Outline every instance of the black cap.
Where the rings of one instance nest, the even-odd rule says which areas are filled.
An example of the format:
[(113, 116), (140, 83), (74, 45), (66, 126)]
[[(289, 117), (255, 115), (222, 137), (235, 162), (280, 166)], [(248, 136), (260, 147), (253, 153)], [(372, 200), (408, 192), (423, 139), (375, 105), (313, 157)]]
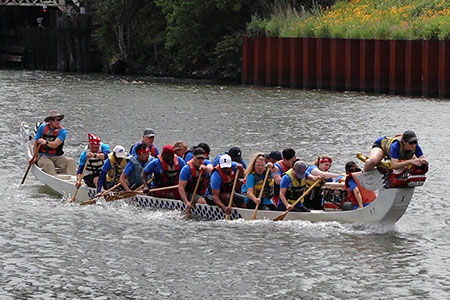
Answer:
[(408, 143), (417, 142), (417, 137), (414, 131), (408, 130), (404, 132), (402, 136), (402, 140), (408, 142)]
[(282, 156), (280, 152), (278, 151), (272, 151), (268, 154), (265, 154), (265, 156), (268, 160), (270, 158), (275, 160), (278, 161), (282, 159)]
[(236, 147), (233, 147), (229, 149), (228, 153), (233, 161), (237, 162), (241, 162), (242, 161), (241, 152), (240, 148)]
[(196, 157), (201, 157), (205, 158), (205, 151), (202, 147), (198, 147), (193, 151), (193, 155)]

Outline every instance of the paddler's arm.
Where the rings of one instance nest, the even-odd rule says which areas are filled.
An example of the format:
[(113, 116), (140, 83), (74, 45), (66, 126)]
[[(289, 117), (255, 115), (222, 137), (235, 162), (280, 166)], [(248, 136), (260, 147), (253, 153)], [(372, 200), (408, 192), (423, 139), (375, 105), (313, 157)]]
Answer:
[(190, 206), (190, 203), (187, 197), (185, 189), (187, 184), (187, 181), (183, 180), (180, 180), (178, 186), (178, 190), (181, 198), (184, 203), (188, 206)]
[(123, 171), (122, 173), (119, 180), (121, 184), (125, 191), (129, 192), (132, 190), (129, 187), (128, 183), (127, 182), (127, 177)]
[(400, 160), (395, 158), (391, 158), (392, 168), (395, 169), (401, 169), (409, 165), (410, 164), (417, 166), (422, 166), (422, 164), (427, 164), (428, 162), (425, 157), (421, 156), (420, 158), (414, 157), (412, 159), (406, 160)]
[(218, 190), (212, 189), (213, 202), (225, 212), (227, 208), (220, 199), (220, 190)]
[(287, 202), (286, 196), (287, 188), (280, 188), (279, 197), (282, 202), (285, 206), (287, 210), (292, 210), (293, 206)]
[(353, 192), (357, 200), (359, 208), (363, 208), (364, 206), (363, 207), (363, 202), (361, 194), (358, 187), (355, 187), (353, 190)]

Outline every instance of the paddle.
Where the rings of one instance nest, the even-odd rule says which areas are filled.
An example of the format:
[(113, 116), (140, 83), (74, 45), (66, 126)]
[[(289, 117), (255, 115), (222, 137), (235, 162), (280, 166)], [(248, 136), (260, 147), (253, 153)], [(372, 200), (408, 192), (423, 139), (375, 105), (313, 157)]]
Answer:
[[(25, 173), (21, 182), (22, 185), (24, 183), (27, 176), (31, 168), (34, 163), (30, 163), (29, 161), (29, 164)], [(36, 142), (33, 148), (33, 155), (32, 160), (34, 161), (36, 158), (38, 154), (38, 146)]]
[(119, 183), (118, 183), (109, 189), (101, 193), (101, 194), (94, 198), (90, 200), (80, 203), (80, 205), (86, 205), (95, 204), (97, 200), (106, 195), (110, 192), (112, 191), (121, 185), (120, 181)]
[[(118, 192), (117, 195), (110, 197), (109, 200), (105, 200), (107, 201), (111, 201), (120, 200), (133, 197), (139, 194), (142, 194), (143, 192), (142, 190), (143, 186), (142, 186), (132, 191), (128, 191), (130, 192), (124, 191)], [(163, 187), (151, 189), (150, 188), (149, 192), (153, 192), (165, 190), (170, 189), (178, 188), (178, 185), (172, 185), (174, 186)]]
[[(87, 159), (81, 174), (80, 180), (81, 181), (76, 183), (79, 184), (80, 184), (83, 179), (88, 163), (89, 159)], [(78, 193), (78, 191), (81, 186), (82, 185), (79, 185), (76, 189), (74, 194), (72, 198), (69, 202), (70, 203), (71, 203), (75, 202), (77, 193)]]
[[(239, 174), (240, 170), (238, 168), (235, 175), (235, 177), (230, 198), (228, 205), (229, 210), (231, 209), (233, 201), (235, 190)], [(226, 214), (225, 218), (226, 220), (230, 220), (230, 214)]]
[(190, 211), (193, 204), (194, 204), (195, 196), (197, 192), (202, 175), (203, 171), (203, 170), (199, 172), (199, 174), (198, 179), (193, 192), (190, 203), (190, 207), (189, 205), (184, 212), (187, 218), (188, 217), (190, 216)]
[[(259, 194), (259, 198), (262, 202), (261, 196), (262, 197), (264, 189), (269, 173), (271, 169), (271, 167), (268, 167), (266, 172), (264, 180)], [(253, 216), (252, 215), (251, 219), (254, 220), (257, 218), (257, 213), (259, 205), (256, 205)]]
[[(295, 201), (292, 205), (294, 207), (299, 203), (302, 201), (303, 201), (304, 197), (308, 195), (321, 181), (322, 180), (317, 180), (306, 192), (302, 194), (302, 196)], [(287, 214), (288, 214), (290, 210), (286, 210), (284, 213), (274, 219), (273, 221), (280, 221), (284, 219)]]

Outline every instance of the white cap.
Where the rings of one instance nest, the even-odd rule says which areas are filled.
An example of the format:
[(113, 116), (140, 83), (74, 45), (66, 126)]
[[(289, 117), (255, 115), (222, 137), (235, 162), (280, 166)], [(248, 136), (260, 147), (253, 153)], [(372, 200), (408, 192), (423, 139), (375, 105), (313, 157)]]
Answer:
[(227, 154), (222, 154), (224, 155), (220, 156), (219, 165), (220, 163), (220, 168), (230, 168), (232, 165), (232, 161), (231, 157)]
[(126, 157), (126, 153), (124, 147), (120, 145), (118, 145), (114, 147), (113, 152), (115, 153), (116, 157), (120, 158), (124, 158)]

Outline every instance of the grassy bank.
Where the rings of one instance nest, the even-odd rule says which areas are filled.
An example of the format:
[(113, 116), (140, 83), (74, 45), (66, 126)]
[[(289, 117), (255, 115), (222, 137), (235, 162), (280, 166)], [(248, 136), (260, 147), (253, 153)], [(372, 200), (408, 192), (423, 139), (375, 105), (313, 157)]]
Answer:
[(310, 12), (300, 11), (288, 6), (279, 6), (274, 8), (270, 19), (261, 19), (254, 16), (252, 20), (247, 26), (247, 35), (251, 37), (262, 36), (285, 37), (316, 37), (323, 38), (327, 37), (340, 38), (371, 39), (431, 39), (450, 40), (450, 0), (351, 0), (349, 1), (340, 1), (328, 8), (324, 9), (317, 7)]

